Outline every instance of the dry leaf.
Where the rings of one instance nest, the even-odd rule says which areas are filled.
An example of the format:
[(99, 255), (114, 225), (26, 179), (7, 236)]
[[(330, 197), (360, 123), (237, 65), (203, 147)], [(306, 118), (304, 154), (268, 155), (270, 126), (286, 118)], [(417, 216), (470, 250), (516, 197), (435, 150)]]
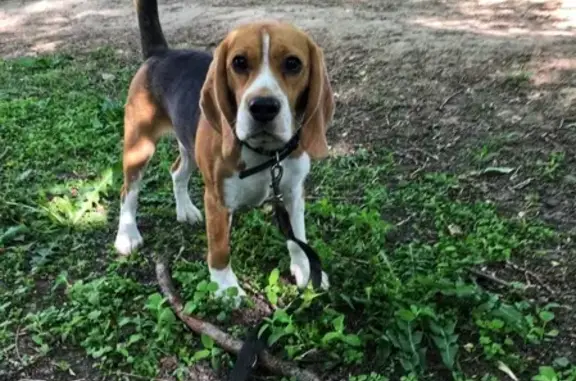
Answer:
[(488, 167), (483, 170), (484, 175), (485, 174), (489, 174), (491, 173), (500, 174), (508, 174), (512, 172), (516, 168), (510, 167)]
[(508, 375), (512, 380), (517, 381), (518, 381), (518, 379), (509, 367), (501, 361), (498, 361), (498, 369), (502, 371)]
[(448, 228), (450, 235), (455, 236), (459, 236), (463, 234), (462, 230), (459, 226), (454, 224), (450, 224), (448, 227)]

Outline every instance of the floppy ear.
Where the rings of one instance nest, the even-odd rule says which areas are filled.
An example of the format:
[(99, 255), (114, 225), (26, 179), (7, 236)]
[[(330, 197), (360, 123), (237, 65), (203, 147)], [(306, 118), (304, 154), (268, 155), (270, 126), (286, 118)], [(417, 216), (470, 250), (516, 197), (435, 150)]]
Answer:
[(301, 143), (303, 148), (312, 159), (320, 159), (328, 156), (328, 146), (326, 136), (326, 131), (329, 124), (332, 120), (334, 112), (334, 97), (324, 60), (323, 52), (314, 42), (310, 40), (310, 64), (309, 85), (307, 91), (306, 107), (304, 113), (304, 123), (301, 133)]
[(228, 43), (225, 39), (216, 49), (201, 91), (200, 106), (202, 112), (209, 123), (222, 137), (222, 150), (223, 156), (228, 156), (234, 147), (235, 137), (232, 130), (232, 125), (235, 118), (235, 110), (228, 86), (226, 62), (228, 47)]

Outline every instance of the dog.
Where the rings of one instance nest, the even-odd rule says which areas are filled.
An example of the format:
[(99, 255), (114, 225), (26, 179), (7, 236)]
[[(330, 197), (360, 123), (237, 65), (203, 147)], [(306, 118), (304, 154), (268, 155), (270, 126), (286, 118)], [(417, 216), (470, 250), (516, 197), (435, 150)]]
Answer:
[[(239, 178), (240, 171), (260, 165), (282, 150), (298, 134), (298, 145), (281, 163), (283, 174), (279, 186), (295, 237), (306, 243), (304, 185), (312, 160), (324, 159), (328, 154), (326, 131), (334, 116), (334, 97), (321, 48), (305, 32), (284, 21), (261, 21), (239, 25), (232, 29), (216, 48), (213, 55), (203, 51), (170, 49), (166, 42), (159, 19), (157, 0), (135, 0), (142, 51), (144, 61), (131, 80), (124, 111), (123, 172), (118, 229), (114, 245), (119, 254), (128, 255), (144, 243), (136, 222), (139, 189), (144, 170), (154, 153), (157, 142), (165, 133), (174, 132), (178, 143), (179, 155), (171, 168), (177, 222), (202, 223), (203, 215), (190, 199), (188, 185), (192, 172), (199, 169), (204, 183), (205, 223), (208, 247), (207, 262), (211, 280), (219, 285), (215, 295), (221, 296), (230, 287), (238, 288), (238, 297), (246, 295), (239, 283), (230, 262), (230, 231), (233, 214), (242, 208), (261, 206), (271, 195), (271, 173), (265, 169), (245, 178)], [(286, 244), (291, 260), (290, 269), (299, 288), (305, 288), (310, 278), (310, 265), (304, 252), (291, 240)], [(329, 283), (327, 274), (322, 272), (322, 288), (328, 289)]]

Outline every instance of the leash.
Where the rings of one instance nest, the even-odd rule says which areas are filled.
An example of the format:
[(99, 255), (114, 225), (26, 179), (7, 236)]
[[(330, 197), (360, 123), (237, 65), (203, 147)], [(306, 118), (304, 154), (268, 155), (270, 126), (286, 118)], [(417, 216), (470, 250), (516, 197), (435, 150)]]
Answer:
[[(292, 241), (296, 243), (307, 256), (310, 266), (310, 277), (314, 289), (320, 289), (322, 277), (322, 268), (321, 261), (315, 250), (306, 243), (295, 237), (288, 213), (283, 203), (279, 185), (283, 175), (283, 169), (281, 161), (297, 148), (299, 140), (299, 130), (280, 151), (267, 151), (260, 148), (254, 148), (243, 142), (249, 148), (259, 153), (273, 157), (269, 160), (259, 165), (242, 171), (238, 176), (242, 179), (270, 167), (271, 179), (271, 187), (273, 192), (272, 201), (275, 220), (277, 225), (287, 242)], [(265, 330), (261, 332), (266, 321), (264, 319), (250, 329), (231, 372), (229, 381), (245, 381), (257, 365), (260, 354), (266, 349), (269, 331)], [(287, 314), (291, 314), (299, 308), (303, 302), (297, 304), (304, 290), (299, 290), (296, 298), (285, 310)]]

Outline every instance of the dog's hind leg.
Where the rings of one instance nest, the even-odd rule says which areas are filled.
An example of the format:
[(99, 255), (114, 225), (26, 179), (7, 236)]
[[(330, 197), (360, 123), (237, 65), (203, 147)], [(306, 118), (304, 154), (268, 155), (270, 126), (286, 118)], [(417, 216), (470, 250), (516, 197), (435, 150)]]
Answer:
[(149, 161), (154, 154), (157, 141), (153, 136), (141, 135), (133, 139), (130, 132), (125, 134), (125, 138), (123, 160), (123, 169), (124, 181), (121, 192), (121, 203), (118, 230), (115, 242), (115, 248), (120, 254), (127, 255), (143, 244), (143, 239), (137, 227), (136, 217), (141, 180), (145, 169)]
[(147, 88), (146, 68), (144, 66), (136, 75), (131, 85), (125, 109), (124, 126), (123, 171), (124, 181), (121, 192), (121, 203), (117, 234), (114, 245), (119, 254), (128, 255), (142, 244), (143, 240), (136, 223), (136, 217), (141, 180), (145, 169), (154, 152), (159, 138), (170, 128), (170, 124), (164, 114), (157, 106)]
[(182, 222), (187, 222), (191, 224), (194, 224), (202, 221), (202, 212), (195, 206), (191, 200), (188, 190), (189, 181), (192, 173), (196, 166), (194, 162), (192, 154), (187, 151), (183, 145), (179, 142), (179, 156), (173, 164), (171, 170), (171, 174), (173, 182), (173, 189), (176, 206), (176, 211), (177, 221)]

